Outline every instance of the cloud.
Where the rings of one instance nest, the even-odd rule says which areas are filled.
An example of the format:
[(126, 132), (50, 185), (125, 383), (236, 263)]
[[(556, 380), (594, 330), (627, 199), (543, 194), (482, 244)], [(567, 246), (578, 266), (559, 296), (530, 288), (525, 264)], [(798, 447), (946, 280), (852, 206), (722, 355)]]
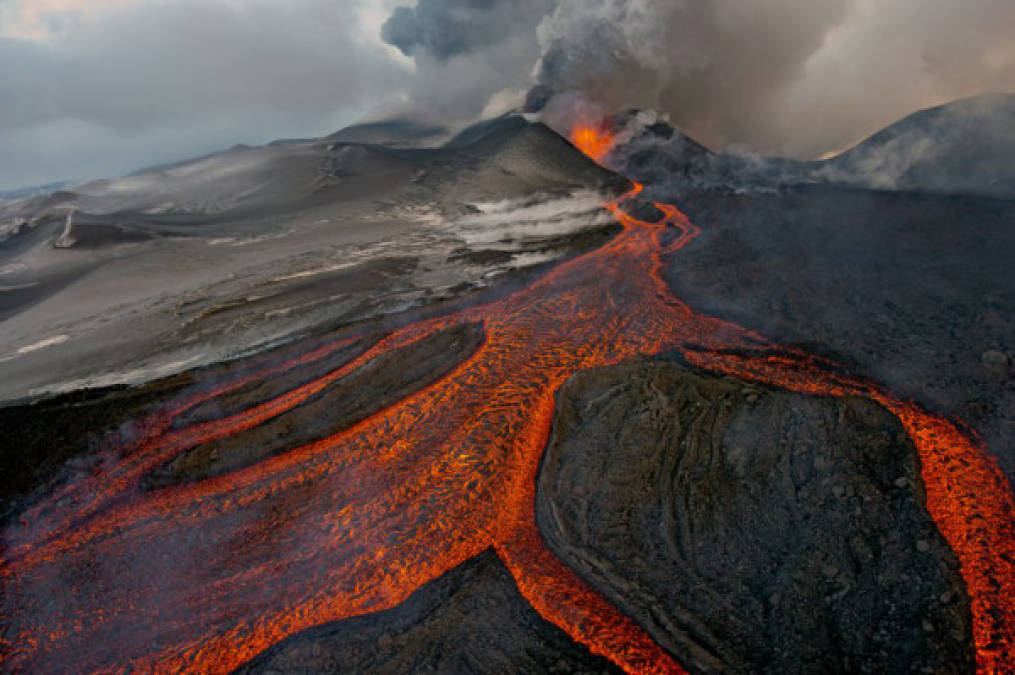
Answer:
[(142, 0), (0, 0), (0, 32), (3, 36), (22, 39), (46, 40), (108, 10), (137, 3)]
[(794, 154), (812, 155), (843, 148), (914, 110), (983, 93), (1015, 92), (1015, 4), (1007, 0), (970, 0), (958, 3), (941, 0), (893, 0), (889, 2), (853, 0), (849, 12), (805, 65), (805, 71), (794, 81), (777, 108), (780, 123), (773, 124), (768, 133)]
[(407, 56), (411, 56), (418, 50), (424, 50), (438, 59), (445, 59), (474, 50), (478, 47), (492, 44), (506, 38), (507, 34), (491, 20), (495, 13), (502, 13), (513, 5), (488, 0), (420, 0), (415, 8), (402, 6), (396, 9), (382, 27), (382, 39), (398, 48)]
[[(65, 22), (48, 21), (55, 28), (40, 39), (0, 38), (0, 187), (13, 187), (65, 178), (82, 179), (123, 173), (143, 166), (224, 148), (239, 142), (256, 143), (283, 137), (322, 135), (350, 123), (387, 98), (407, 90), (412, 73), (373, 33), (361, 31), (361, 13), (377, 7), (376, 1), (287, 0), (284, 4), (267, 0), (164, 0), (93, 4), (86, 17), (68, 0), (61, 0), (66, 12), (47, 14), (24, 3), (0, 5), (6, 16), (61, 17)], [(18, 32), (25, 25), (5, 23), (0, 33)]]
[(388, 102), (387, 111), (459, 123), (521, 104), (525, 92), (539, 82), (565, 94), (557, 100), (591, 115), (641, 106), (667, 114), (675, 124), (714, 148), (741, 147), (758, 152), (813, 156), (840, 149), (915, 109), (985, 92), (1015, 90), (1015, 4), (1008, 0), (647, 0), (229, 0), (0, 0), (0, 189), (61, 179), (112, 175), (241, 143), (329, 133)]

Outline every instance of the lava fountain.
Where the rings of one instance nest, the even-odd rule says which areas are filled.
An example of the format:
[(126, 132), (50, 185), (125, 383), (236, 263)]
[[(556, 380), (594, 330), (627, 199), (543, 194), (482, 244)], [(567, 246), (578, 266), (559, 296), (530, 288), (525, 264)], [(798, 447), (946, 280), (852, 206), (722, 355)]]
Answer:
[[(535, 475), (551, 430), (555, 391), (574, 373), (640, 356), (676, 352), (703, 368), (811, 394), (871, 397), (899, 416), (917, 445), (927, 492), (927, 508), (958, 557), (971, 599), (979, 671), (1008, 672), (1015, 668), (1015, 533), (1012, 490), (998, 466), (957, 423), (934, 416), (817, 358), (771, 343), (752, 331), (697, 313), (674, 297), (662, 277), (663, 260), (686, 246), (700, 232), (675, 206), (657, 203), (658, 221), (639, 220), (624, 207), (640, 193), (639, 187), (606, 205), (624, 229), (603, 247), (560, 264), (532, 283), (503, 299), (397, 329), (347, 363), (264, 403), (208, 421), (173, 426), (185, 411), (241, 386), (240, 381), (167, 406), (164, 413), (145, 421), (142, 437), (120, 451), (100, 475), (85, 476), (34, 508), (6, 532), (0, 571), (3, 671), (128, 670), (227, 672), (301, 629), (398, 605), (420, 586), (487, 549), (496, 550), (526, 599), (542, 616), (629, 672), (683, 672), (676, 659), (550, 553), (535, 526)], [(290, 411), (381, 355), (464, 323), (482, 327), (482, 344), (442, 378), (340, 432), (227, 474), (192, 483), (148, 491), (138, 489), (146, 473), (199, 444), (234, 435)], [(574, 142), (595, 159), (608, 152), (613, 140), (590, 126), (576, 131)], [(338, 343), (301, 358), (304, 362), (321, 358)], [(278, 368), (250, 376), (269, 379)]]

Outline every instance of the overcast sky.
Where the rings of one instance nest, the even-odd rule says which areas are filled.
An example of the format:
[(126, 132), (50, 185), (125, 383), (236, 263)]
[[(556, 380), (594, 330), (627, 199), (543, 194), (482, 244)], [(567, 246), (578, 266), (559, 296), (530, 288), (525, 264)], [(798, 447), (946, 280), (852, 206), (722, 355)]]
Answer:
[(410, 111), (432, 118), (468, 119), (516, 106), (536, 82), (584, 99), (605, 112), (636, 105), (667, 112), (674, 123), (715, 148), (737, 147), (762, 152), (814, 157), (843, 147), (917, 108), (987, 91), (1015, 91), (1015, 3), (1010, 0), (423, 0), (101, 0), (0, 0), (0, 189), (121, 174), (147, 165), (181, 159), (237, 144), (326, 134), (361, 118)]

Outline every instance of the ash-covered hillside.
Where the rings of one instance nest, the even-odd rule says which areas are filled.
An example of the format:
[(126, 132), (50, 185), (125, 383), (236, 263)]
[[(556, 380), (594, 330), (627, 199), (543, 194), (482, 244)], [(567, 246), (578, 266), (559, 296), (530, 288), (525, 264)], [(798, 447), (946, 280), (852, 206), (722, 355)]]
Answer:
[(812, 175), (817, 180), (881, 189), (967, 194), (1015, 199), (1015, 98), (1015, 94), (994, 94), (975, 97), (917, 112), (873, 135), (852, 148), (824, 162)]
[(195, 160), (149, 169), (123, 178), (95, 181), (42, 196), (0, 202), (0, 369), (0, 401), (89, 386), (138, 382), (278, 343), (324, 323), (340, 323), (396, 313), (492, 286), (506, 272), (535, 268), (602, 242), (616, 224), (599, 208), (604, 195), (623, 188), (626, 182), (593, 163), (547, 127), (508, 115), (467, 129), (440, 148), (410, 147), (435, 130), (407, 124), (360, 125), (322, 139), (283, 141), (260, 147), (242, 146)]
[(771, 338), (821, 353), (933, 409), (963, 419), (981, 434), (1010, 477), (1015, 477), (1015, 279), (1011, 261), (1015, 259), (1015, 95), (999, 94), (968, 99), (912, 114), (839, 156), (817, 163), (712, 153), (663, 122), (648, 126), (612, 154), (608, 161), (645, 185), (652, 198), (677, 202), (702, 229), (702, 236), (668, 262), (668, 277), (677, 294), (699, 309), (756, 329)]
[(750, 154), (713, 151), (651, 114), (634, 111), (613, 120), (613, 129), (631, 139), (618, 147), (611, 156), (609, 163), (621, 172), (669, 194), (687, 194), (697, 190), (725, 190), (731, 192), (754, 192), (796, 185), (820, 184), (841, 185), (878, 190), (972, 195), (1007, 199), (1015, 198), (1015, 169), (1011, 160), (1015, 152), (1015, 94), (993, 94), (966, 99), (914, 113), (876, 133), (845, 152), (823, 160), (807, 161)]

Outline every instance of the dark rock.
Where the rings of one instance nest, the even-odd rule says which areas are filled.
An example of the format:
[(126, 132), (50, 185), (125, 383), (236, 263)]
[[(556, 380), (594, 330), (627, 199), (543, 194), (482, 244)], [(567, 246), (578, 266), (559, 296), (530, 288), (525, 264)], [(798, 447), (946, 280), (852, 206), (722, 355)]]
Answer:
[(234, 415), (309, 383), (329, 372), (336, 370), (351, 360), (359, 356), (379, 340), (381, 335), (373, 335), (358, 339), (347, 346), (337, 349), (322, 359), (294, 366), (285, 372), (269, 378), (256, 378), (246, 384), (198, 405), (175, 418), (173, 422), (173, 428), (182, 428), (196, 424), (206, 423)]
[(1009, 357), (1005, 353), (995, 350), (987, 350), (981, 356), (981, 361), (985, 367), (992, 370), (1001, 371), (1006, 370), (1009, 365), (1010, 361)]
[(670, 258), (667, 276), (675, 294), (698, 311), (753, 329), (774, 341), (829, 358), (932, 411), (962, 419), (980, 434), (1011, 480), (1015, 478), (1015, 383), (1004, 371), (985, 367), (981, 357), (987, 348), (1010, 355), (1015, 340), (1015, 276), (1011, 273), (1015, 250), (1015, 201), (965, 197), (808, 187), (767, 194), (724, 196), (702, 194), (680, 205), (704, 232), (690, 246)]
[(493, 553), (485, 553), (420, 588), (404, 603), (387, 611), (355, 618), (304, 631), (275, 646), (238, 671), (242, 673), (549, 673), (600, 673), (619, 672), (613, 665), (572, 641), (563, 631), (542, 619), (519, 594), (509, 574)]
[[(927, 667), (938, 673), (970, 672), (973, 667), (968, 603), (954, 557), (924, 509), (915, 449), (896, 418), (868, 400), (809, 397), (772, 389), (754, 388), (757, 403), (746, 404), (743, 381), (710, 375), (665, 361), (622, 365), (576, 375), (560, 390), (553, 432), (538, 480), (537, 507), (540, 528), (551, 550), (649, 631), (661, 645), (694, 672), (783, 673), (915, 672)], [(833, 486), (848, 485), (857, 497), (846, 499), (833, 497)], [(936, 600), (945, 595), (965, 600), (945, 605)], [(906, 477), (905, 488), (896, 487), (899, 476)]]
[(142, 482), (147, 489), (155, 489), (208, 478), (249, 466), (270, 457), (339, 432), (437, 380), (473, 353), (483, 341), (483, 330), (478, 324), (461, 324), (404, 347), (381, 354), (346, 376), (339, 379), (305, 402), (259, 426), (197, 446), (149, 473)]

